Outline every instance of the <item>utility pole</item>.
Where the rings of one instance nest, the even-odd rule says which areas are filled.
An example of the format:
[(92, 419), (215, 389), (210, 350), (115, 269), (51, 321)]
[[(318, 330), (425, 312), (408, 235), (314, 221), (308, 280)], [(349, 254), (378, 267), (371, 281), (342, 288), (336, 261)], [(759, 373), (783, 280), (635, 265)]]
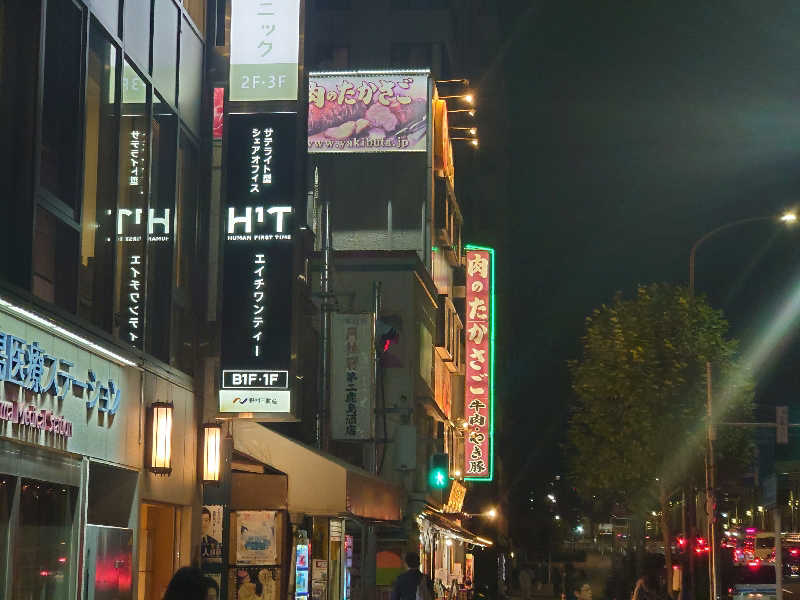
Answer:
[[(322, 204), (321, 218), (322, 250), (322, 265), (320, 275), (321, 305), (321, 339), (320, 374), (320, 392), (318, 396), (318, 401), (315, 428), (316, 445), (318, 449), (328, 450), (327, 429), (327, 415), (330, 402), (330, 361), (331, 313), (334, 308), (334, 294), (331, 282), (332, 245), (330, 216), (330, 202), (326, 196)], [(315, 205), (319, 199), (319, 168), (315, 166), (314, 175), (314, 187)]]
[(706, 493), (708, 524), (709, 564), (709, 577), (710, 599), (715, 600), (719, 597), (717, 576), (718, 572), (717, 565), (718, 552), (717, 543), (715, 477), (715, 465), (713, 443), (716, 437), (713, 423), (712, 400), (712, 374), (710, 362), (706, 362), (707, 394), (707, 450)]

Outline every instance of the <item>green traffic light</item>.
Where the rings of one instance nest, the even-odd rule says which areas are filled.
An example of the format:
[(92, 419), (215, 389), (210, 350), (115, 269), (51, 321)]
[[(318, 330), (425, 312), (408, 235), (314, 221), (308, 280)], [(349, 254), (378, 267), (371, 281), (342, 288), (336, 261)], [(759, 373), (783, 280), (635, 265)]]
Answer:
[(448, 483), (448, 477), (447, 472), (440, 468), (436, 468), (431, 471), (430, 480), (431, 487), (437, 489), (442, 489), (446, 487)]

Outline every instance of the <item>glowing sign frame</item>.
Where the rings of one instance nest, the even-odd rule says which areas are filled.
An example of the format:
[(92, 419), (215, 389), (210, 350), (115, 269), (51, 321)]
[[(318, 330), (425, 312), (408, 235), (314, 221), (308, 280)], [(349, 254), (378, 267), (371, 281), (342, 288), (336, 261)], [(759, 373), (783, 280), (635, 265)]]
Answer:
[[(489, 421), (487, 429), (488, 433), (488, 474), (481, 476), (469, 476), (468, 462), (469, 458), (467, 447), (469, 429), (465, 433), (464, 461), (464, 481), (487, 482), (493, 481), (494, 469), (494, 413), (495, 353), (495, 293), (494, 295), (496, 273), (495, 268), (495, 249), (485, 246), (466, 244), (464, 247), (467, 254), (471, 251), (482, 251), (488, 253), (489, 263), (489, 289), (488, 294), (489, 306), (488, 333), (489, 361), (488, 372), (489, 376), (488, 403), (488, 409)], [(465, 330), (467, 345), (469, 345), (467, 327), (469, 307), (469, 297), (472, 292), (467, 285), (467, 302), (465, 318)], [(468, 389), (469, 382), (465, 377), (465, 420), (468, 413), (468, 405), (471, 399), (471, 395)], [(469, 355), (466, 351), (465, 358), (467, 369), (469, 369)], [(466, 278), (469, 280), (469, 273)]]

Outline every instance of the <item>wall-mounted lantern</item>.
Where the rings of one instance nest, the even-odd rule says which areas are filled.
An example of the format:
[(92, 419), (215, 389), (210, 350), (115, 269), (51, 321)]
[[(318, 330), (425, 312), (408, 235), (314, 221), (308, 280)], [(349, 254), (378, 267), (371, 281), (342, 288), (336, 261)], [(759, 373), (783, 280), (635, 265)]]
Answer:
[(149, 459), (148, 469), (156, 475), (168, 475), (172, 472), (171, 461), (173, 413), (173, 404), (158, 401), (151, 404), (148, 410), (148, 431), (149, 448), (147, 452)]
[(202, 437), (203, 444), (203, 483), (209, 483), (214, 484), (219, 483), (220, 479), (221, 457), (221, 425), (217, 423), (209, 423), (202, 426), (203, 438)]

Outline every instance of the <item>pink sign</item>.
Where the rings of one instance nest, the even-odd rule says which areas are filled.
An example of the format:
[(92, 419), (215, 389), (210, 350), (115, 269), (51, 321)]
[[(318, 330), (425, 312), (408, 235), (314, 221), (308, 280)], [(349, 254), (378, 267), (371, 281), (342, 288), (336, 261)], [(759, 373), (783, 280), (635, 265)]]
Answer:
[(492, 424), (493, 330), (493, 250), (486, 248), (468, 248), (466, 258), (467, 275), (466, 284), (466, 343), (465, 414), (466, 428), (464, 474), (466, 479), (488, 480), (492, 479)]
[(357, 71), (349, 73), (323, 74), (309, 74), (308, 153), (346, 152), (373, 153), (377, 152), (412, 151), (425, 152), (427, 148), (428, 115), (430, 106), (428, 99), (428, 73), (382, 73)]
[(212, 136), (214, 140), (221, 140), (223, 132), (224, 112), (224, 88), (218, 88), (214, 88), (213, 97), (213, 117)]

